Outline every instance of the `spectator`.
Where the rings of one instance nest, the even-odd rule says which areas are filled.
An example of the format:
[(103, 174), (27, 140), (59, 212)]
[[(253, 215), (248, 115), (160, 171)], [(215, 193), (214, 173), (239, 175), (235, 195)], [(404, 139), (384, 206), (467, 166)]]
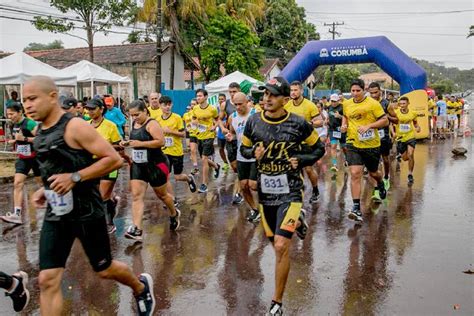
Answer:
[(123, 128), (126, 123), (127, 122), (125, 117), (121, 110), (114, 106), (115, 102), (114, 103), (114, 98), (111, 96), (108, 96), (104, 97), (104, 102), (108, 111), (104, 114), (105, 118), (111, 121), (116, 124), (120, 134), (123, 139), (124, 136), (124, 130)]

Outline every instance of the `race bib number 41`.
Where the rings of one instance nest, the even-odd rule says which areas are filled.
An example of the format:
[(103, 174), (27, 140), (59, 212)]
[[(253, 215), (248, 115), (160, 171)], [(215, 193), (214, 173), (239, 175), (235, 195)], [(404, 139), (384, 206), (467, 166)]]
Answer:
[(374, 139), (375, 139), (375, 134), (374, 129), (370, 129), (363, 133), (358, 133), (358, 134), (359, 141), (363, 141), (361, 142), (368, 141)]
[(65, 215), (69, 213), (73, 210), (74, 205), (73, 204), (73, 196), (72, 191), (70, 191), (64, 195), (60, 195), (52, 190), (45, 190), (44, 192), (46, 199), (52, 210), (52, 213), (57, 216), (61, 216)]
[(134, 149), (132, 151), (132, 158), (133, 162), (138, 163), (146, 163), (148, 162), (147, 155), (147, 150), (145, 149), (140, 150)]
[(287, 175), (285, 174), (274, 176), (270, 176), (263, 174), (261, 176), (261, 191), (266, 194), (288, 194), (289, 192), (289, 188)]

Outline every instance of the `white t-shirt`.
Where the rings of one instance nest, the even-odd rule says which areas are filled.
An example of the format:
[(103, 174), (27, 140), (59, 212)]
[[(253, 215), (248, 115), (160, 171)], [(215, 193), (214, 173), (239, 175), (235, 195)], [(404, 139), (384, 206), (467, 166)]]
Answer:
[(242, 138), (245, 127), (247, 121), (250, 116), (256, 113), (255, 109), (252, 108), (246, 116), (240, 116), (235, 110), (235, 112), (231, 114), (232, 119), (231, 123), (234, 130), (236, 134), (237, 142), (237, 161), (246, 162), (255, 162), (255, 159), (247, 159), (242, 156), (240, 152), (240, 147), (242, 142)]

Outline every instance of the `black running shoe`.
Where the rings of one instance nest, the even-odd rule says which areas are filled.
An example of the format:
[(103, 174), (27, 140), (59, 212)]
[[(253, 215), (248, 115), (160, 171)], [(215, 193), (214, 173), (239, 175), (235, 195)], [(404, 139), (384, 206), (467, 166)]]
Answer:
[(348, 218), (357, 222), (362, 222), (363, 220), (361, 211), (358, 209), (354, 209), (350, 211), (348, 215)]
[(207, 193), (208, 191), (208, 189), (206, 185), (205, 184), (201, 184), (200, 189), (199, 187), (198, 193)]
[(318, 192), (313, 192), (311, 197), (309, 201), (312, 205), (313, 204), (318, 202), (320, 197)]
[(170, 216), (170, 230), (175, 231), (180, 227), (180, 219), (181, 213), (179, 209), (176, 209), (176, 215), (174, 216)]
[(143, 238), (143, 232), (142, 230), (137, 228), (135, 225), (131, 225), (127, 230), (124, 236), (128, 239), (131, 239), (142, 242)]
[(195, 175), (199, 174), (199, 168), (195, 167), (191, 172), (191, 175), (195, 176)]
[(247, 220), (250, 222), (256, 223), (260, 221), (261, 217), (261, 216), (258, 210), (252, 210), (254, 209), (250, 210), (248, 217), (247, 215)]
[(243, 198), (241, 194), (237, 193), (238, 194), (235, 194), (232, 200), (232, 204), (235, 205), (239, 205), (243, 203)]
[(301, 223), (299, 227), (297, 227), (295, 231), (296, 231), (297, 236), (302, 240), (306, 239), (305, 238), (309, 227), (305, 219), (306, 213), (307, 212), (303, 209), (301, 209), (299, 217), (300, 224)]
[(217, 167), (215, 170), (214, 175), (215, 178), (217, 179), (219, 176), (221, 167), (220, 164), (216, 163)]
[(408, 182), (409, 184), (413, 184), (414, 183), (414, 179), (413, 175), (409, 174), (411, 175), (408, 175)]
[(13, 292), (14, 293), (5, 293), (5, 295), (10, 297), (13, 302), (13, 307), (15, 312), (21, 312), (27, 305), (29, 301), (30, 297), (30, 293), (26, 287), (28, 282), (28, 273), (21, 271), (12, 275), (18, 282), (18, 284)]
[(155, 308), (156, 302), (153, 291), (153, 281), (152, 276), (146, 273), (142, 273), (139, 277), (140, 282), (144, 283), (145, 288), (141, 294), (135, 297), (137, 304), (138, 315), (143, 316), (149, 316), (153, 314)]
[(283, 315), (283, 312), (281, 304), (275, 303), (277, 302), (272, 301), (271, 307), (266, 315), (269, 316), (279, 316)]
[(379, 195), (380, 193), (380, 197), (382, 200), (386, 200), (385, 199), (387, 195), (387, 192), (385, 188), (385, 186), (383, 182), (383, 181), (378, 185)]
[(191, 192), (196, 192), (197, 188), (197, 187), (194, 176), (192, 174), (188, 176), (188, 184)]

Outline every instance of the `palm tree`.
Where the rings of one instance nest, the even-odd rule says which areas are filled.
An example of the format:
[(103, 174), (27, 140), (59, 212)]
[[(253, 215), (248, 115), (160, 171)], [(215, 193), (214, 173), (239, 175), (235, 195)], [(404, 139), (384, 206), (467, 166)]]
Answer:
[(474, 25), (471, 25), (470, 28), (469, 33), (467, 37), (468, 38), (474, 36)]
[(256, 31), (256, 22), (264, 16), (265, 12), (266, 4), (266, 0), (218, 0), (218, 4), (219, 8), (224, 9), (227, 14), (232, 17), (238, 20), (242, 21), (252, 28), (253, 31)]

